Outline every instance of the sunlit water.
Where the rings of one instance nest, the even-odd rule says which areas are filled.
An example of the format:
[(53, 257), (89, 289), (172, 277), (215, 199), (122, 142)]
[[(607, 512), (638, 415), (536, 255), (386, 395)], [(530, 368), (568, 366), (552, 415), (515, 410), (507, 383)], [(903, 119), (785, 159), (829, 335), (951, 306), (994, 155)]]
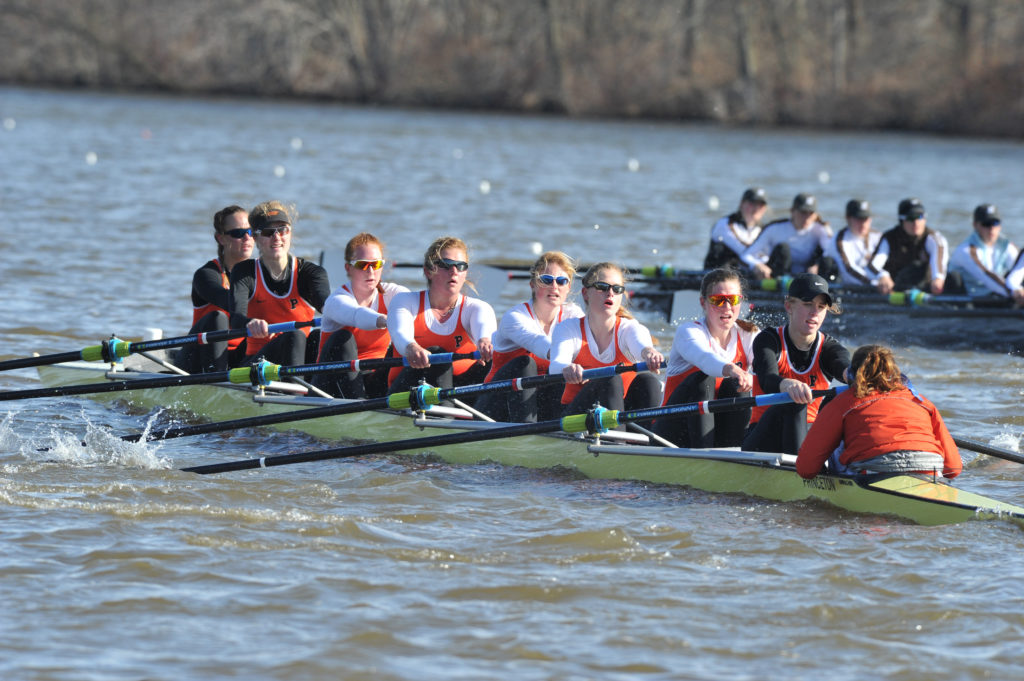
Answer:
[[(175, 469), (234, 457), (321, 449), (328, 444), (296, 433), (249, 431), (145, 445), (122, 443), (117, 437), (167, 416), (69, 398), (4, 403), (0, 432), (2, 623), (0, 677), (7, 679), (625, 679), (1014, 678), (1020, 675), (1024, 618), (1019, 607), (1021, 531), (1013, 522), (987, 521), (931, 529), (812, 504), (784, 504), (678, 488), (580, 479), (568, 470), (534, 471), (490, 465), (450, 466), (429, 458), (374, 457), (200, 478)], [(670, 262), (685, 269), (699, 266), (710, 224), (752, 183), (766, 186), (777, 216), (797, 191), (811, 191), (834, 224), (852, 195), (872, 200), (879, 229), (891, 226), (899, 199), (916, 194), (953, 244), (966, 237), (974, 204), (997, 202), (1011, 237), (1022, 238), (1024, 147), (1017, 143), (885, 134), (856, 135), (349, 108), (323, 105), (137, 97), (0, 89), (4, 266), (0, 359), (78, 349), (113, 334), (138, 339), (151, 326), (177, 336), (189, 325), (188, 286), (193, 270), (214, 253), (209, 218), (223, 205), (279, 198), (298, 206), (294, 251), (303, 256), (339, 248), (359, 229), (382, 236), (392, 261), (418, 261), (429, 239), (448, 232), (467, 239), (477, 261), (532, 258), (533, 241), (590, 262), (612, 258), (631, 265)], [(1019, 450), (1024, 358), (900, 347), (901, 365), (941, 408), (954, 434)], [(958, 485), (1009, 501), (1024, 503), (1020, 465), (974, 458)], [(0, 390), (37, 386), (34, 370), (0, 373)], [(496, 303), (500, 311), (526, 296), (525, 283), (510, 282)], [(660, 319), (642, 316), (667, 348), (673, 331)], [(389, 275), (415, 286), (416, 271), (396, 270)]]

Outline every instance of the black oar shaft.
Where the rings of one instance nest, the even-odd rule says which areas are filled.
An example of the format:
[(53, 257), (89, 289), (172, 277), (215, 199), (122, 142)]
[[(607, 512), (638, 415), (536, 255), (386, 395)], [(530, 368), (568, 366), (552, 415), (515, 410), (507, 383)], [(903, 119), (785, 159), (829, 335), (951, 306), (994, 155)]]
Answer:
[(81, 351), (72, 351), (63, 353), (30, 357), (8, 360), (0, 362), (0, 371), (41, 366), (51, 364), (76, 361), (81, 359)]
[(200, 374), (122, 381), (41, 388), (16, 391), (0, 392), (0, 401), (7, 401), (23, 399), (92, 394), (166, 387), (205, 384), (227, 381), (227, 372), (218, 372), (214, 374)]
[(1024, 454), (1020, 454), (1001, 448), (996, 447), (977, 441), (960, 437), (954, 436), (953, 440), (958, 447), (1013, 462), (1024, 464)]
[(203, 474), (211, 474), (333, 459), (409, 450), (492, 440), (515, 436), (553, 432), (561, 427), (560, 419), (529, 424), (521, 424), (484, 430), (475, 430), (458, 433), (437, 435), (394, 442), (379, 442), (333, 449), (265, 457), (183, 468), (182, 471)]

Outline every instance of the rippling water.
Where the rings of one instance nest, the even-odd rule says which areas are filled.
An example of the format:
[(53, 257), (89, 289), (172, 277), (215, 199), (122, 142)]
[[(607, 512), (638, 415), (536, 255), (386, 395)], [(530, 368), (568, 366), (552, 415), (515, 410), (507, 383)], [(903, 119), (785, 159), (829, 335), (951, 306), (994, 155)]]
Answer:
[[(928, 529), (815, 504), (784, 504), (678, 488), (580, 479), (567, 470), (535, 471), (489, 465), (451, 466), (429, 458), (371, 457), (198, 479), (175, 468), (241, 456), (321, 449), (327, 444), (299, 434), (253, 431), (147, 445), (124, 445), (114, 435), (136, 431), (155, 415), (75, 399), (5, 402), (0, 429), (0, 478), (3, 618), (0, 675), (5, 679), (427, 679), (1012, 678), (1020, 675), (1024, 621), (1017, 596), (1024, 572), (1013, 557), (1024, 547), (1019, 526), (995, 520)], [(1018, 143), (902, 135), (764, 131), (225, 100), (218, 101), (2, 89), (0, 143), (5, 164), (0, 201), (5, 216), (0, 358), (79, 349), (113, 333), (135, 339), (151, 326), (176, 335), (188, 329), (190, 274), (214, 252), (208, 221), (218, 207), (278, 198), (298, 205), (295, 252), (312, 257), (364, 228), (384, 237), (393, 261), (416, 261), (432, 237), (448, 232), (467, 238), (477, 259), (530, 259), (532, 241), (590, 262), (611, 257), (632, 265), (667, 261), (688, 269), (699, 265), (709, 225), (751, 184), (765, 185), (778, 215), (797, 191), (812, 191), (834, 224), (851, 195), (871, 199), (883, 229), (903, 196), (918, 195), (952, 243), (967, 236), (972, 206), (985, 200), (999, 204), (1011, 236), (1022, 237), (1024, 148)], [(1024, 358), (910, 347), (898, 351), (905, 369), (942, 410), (953, 433), (1019, 449)], [(958, 485), (1023, 504), (1021, 466), (982, 458), (971, 463)], [(33, 370), (0, 373), (2, 391), (38, 385)], [(525, 285), (510, 283), (497, 307), (524, 297)], [(645, 317), (667, 347), (673, 329)]]

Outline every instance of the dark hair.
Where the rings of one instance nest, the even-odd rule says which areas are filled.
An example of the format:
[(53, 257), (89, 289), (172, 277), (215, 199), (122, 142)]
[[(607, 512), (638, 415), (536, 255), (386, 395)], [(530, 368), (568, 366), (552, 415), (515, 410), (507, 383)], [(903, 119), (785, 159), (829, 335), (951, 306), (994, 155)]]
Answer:
[[(242, 207), (237, 205), (230, 205), (216, 212), (213, 218), (213, 224), (216, 234), (220, 234), (224, 232), (225, 221), (228, 217), (236, 213), (245, 213), (248, 221), (248, 211)], [(218, 242), (218, 259), (223, 261), (223, 246)]]
[(861, 398), (873, 393), (887, 393), (904, 386), (901, 374), (891, 350), (885, 346), (877, 345), (866, 345), (860, 347), (854, 352), (849, 369), (849, 375), (852, 381), (851, 386), (855, 396)]

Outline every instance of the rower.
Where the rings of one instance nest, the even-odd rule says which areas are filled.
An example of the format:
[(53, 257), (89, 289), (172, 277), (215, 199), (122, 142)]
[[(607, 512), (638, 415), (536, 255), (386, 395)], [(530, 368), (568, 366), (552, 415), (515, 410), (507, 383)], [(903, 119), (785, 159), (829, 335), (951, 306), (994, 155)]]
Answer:
[[(548, 372), (552, 333), (556, 324), (564, 320), (581, 318), (585, 315), (579, 305), (567, 301), (576, 271), (573, 261), (561, 251), (547, 251), (537, 259), (530, 270), (531, 299), (513, 307), (502, 316), (494, 341), (494, 360), (486, 382), (529, 377)], [(537, 388), (486, 394), (479, 401), (477, 408), (499, 421), (532, 422), (557, 418), (561, 412), (560, 398), (564, 387), (558, 384), (550, 384)]]
[(845, 371), (851, 362), (848, 350), (835, 339), (819, 331), (829, 311), (838, 313), (826, 280), (815, 274), (806, 273), (796, 276), (790, 284), (784, 305), (788, 320), (785, 326), (761, 331), (753, 341), (753, 365), (755, 376), (754, 395), (782, 392), (788, 393), (794, 403), (754, 408), (750, 426), (742, 444), (744, 450), (796, 454), (806, 435), (808, 424), (815, 422), (823, 397), (813, 398), (812, 390), (826, 389), (833, 380), (845, 381)]
[[(324, 303), (318, 362), (341, 362), (381, 358), (387, 355), (391, 347), (391, 340), (387, 330), (387, 312), (392, 299), (396, 294), (409, 291), (407, 287), (381, 280), (385, 262), (382, 242), (374, 235), (364, 232), (351, 238), (345, 246), (345, 270), (350, 280), (336, 289)], [(388, 367), (382, 367), (372, 371), (322, 374), (314, 382), (317, 386), (334, 395), (351, 399), (383, 396), (387, 390)]]
[(907, 385), (889, 348), (877, 345), (866, 345), (855, 350), (849, 370), (852, 386), (823, 407), (800, 449), (796, 463), (797, 473), (807, 479), (815, 477), (829, 460), (834, 472), (857, 474), (901, 472), (938, 474), (951, 479), (961, 472), (962, 464), (958, 449), (935, 405)]
[[(195, 271), (192, 281), (193, 320), (189, 335), (229, 329), (230, 288), (229, 281), (230, 273), (236, 264), (251, 259), (254, 243), (246, 209), (236, 205), (230, 205), (216, 212), (213, 218), (214, 233), (218, 255)], [(240, 365), (245, 358), (245, 338), (204, 344), (188, 344), (178, 352), (174, 362), (176, 366), (190, 373), (221, 371)]]
[[(755, 380), (750, 368), (753, 340), (759, 330), (755, 325), (739, 318), (744, 297), (741, 278), (738, 272), (730, 268), (720, 268), (708, 272), (703, 278), (700, 290), (701, 319), (680, 324), (675, 333), (669, 358), (663, 405), (679, 404), (750, 395)], [(690, 414), (683, 418), (658, 418), (652, 430), (678, 445), (703, 448), (737, 446), (741, 444), (751, 413), (750, 408), (709, 414)]]
[(868, 270), (870, 258), (876, 248), (881, 237), (879, 232), (872, 229), (872, 217), (868, 201), (854, 198), (847, 202), (845, 212), (846, 224), (829, 243), (826, 253), (836, 264), (838, 271), (838, 281), (843, 287), (862, 286), (875, 286), (877, 282), (877, 275), (873, 276)]
[(268, 324), (295, 321), (311, 321), (322, 308), (330, 292), (327, 272), (318, 265), (290, 254), (294, 209), (289, 210), (280, 201), (268, 201), (258, 205), (249, 213), (249, 222), (256, 235), (256, 244), (260, 253), (259, 259), (240, 262), (231, 272), (231, 328), (247, 328), (248, 334), (245, 362), (252, 364), (262, 358), (277, 364), (291, 366), (303, 364), (315, 358), (319, 332), (307, 342), (310, 327), (272, 335), (268, 331)]
[(809, 272), (828, 277), (834, 277), (835, 264), (824, 255), (832, 236), (831, 228), (818, 212), (816, 199), (812, 195), (801, 193), (795, 196), (791, 206), (790, 217), (768, 223), (754, 242), (743, 253), (740, 260), (759, 279)]
[(981, 204), (976, 207), (973, 214), (973, 231), (969, 237), (957, 247), (950, 260), (950, 271), (959, 273), (962, 277), (967, 293), (973, 296), (990, 295), (1008, 298), (1013, 296), (1013, 289), (1006, 278), (1018, 257), (1018, 248), (1001, 234), (1001, 220), (997, 207), (992, 204)]
[[(427, 282), (427, 289), (415, 292), (403, 292), (395, 295), (388, 310), (387, 327), (396, 351), (408, 360), (408, 367), (391, 369), (389, 393), (409, 390), (421, 380), (435, 387), (447, 388), (481, 382), (487, 374), (492, 357), (492, 338), (497, 326), (494, 310), (488, 303), (478, 298), (470, 298), (462, 293), (469, 267), (468, 248), (463, 240), (449, 236), (436, 239), (424, 253), (423, 272)], [(447, 352), (467, 353), (479, 350), (480, 360), (458, 360), (452, 364), (429, 365), (430, 353)]]
[[(898, 207), (899, 224), (884, 233), (871, 257), (868, 270), (872, 277), (876, 278), (878, 291), (886, 295), (894, 290), (902, 291), (917, 289), (933, 294), (941, 294), (946, 290), (947, 268), (949, 257), (947, 241), (941, 233), (928, 227), (926, 223), (926, 212), (922, 202), (914, 197), (901, 200)], [(956, 275), (950, 279), (952, 291), (960, 288), (960, 277)]]
[(659, 373), (664, 358), (656, 348), (649, 330), (634, 319), (624, 306), (625, 276), (622, 267), (610, 262), (601, 262), (590, 267), (582, 280), (582, 295), (586, 315), (581, 318), (564, 320), (556, 325), (552, 333), (550, 373), (562, 373), (566, 383), (561, 399), (563, 415), (583, 413), (593, 407), (595, 403), (612, 410), (651, 408), (658, 405), (661, 399), (661, 384), (651, 372), (631, 372), (588, 381), (583, 379), (583, 370), (644, 361), (653, 373)]
[(711, 230), (709, 249), (704, 261), (704, 269), (709, 270), (720, 267), (740, 267), (742, 254), (758, 237), (762, 228), (760, 223), (767, 209), (767, 198), (764, 188), (752, 187), (745, 190), (741, 198), (737, 211), (721, 218), (714, 224)]

